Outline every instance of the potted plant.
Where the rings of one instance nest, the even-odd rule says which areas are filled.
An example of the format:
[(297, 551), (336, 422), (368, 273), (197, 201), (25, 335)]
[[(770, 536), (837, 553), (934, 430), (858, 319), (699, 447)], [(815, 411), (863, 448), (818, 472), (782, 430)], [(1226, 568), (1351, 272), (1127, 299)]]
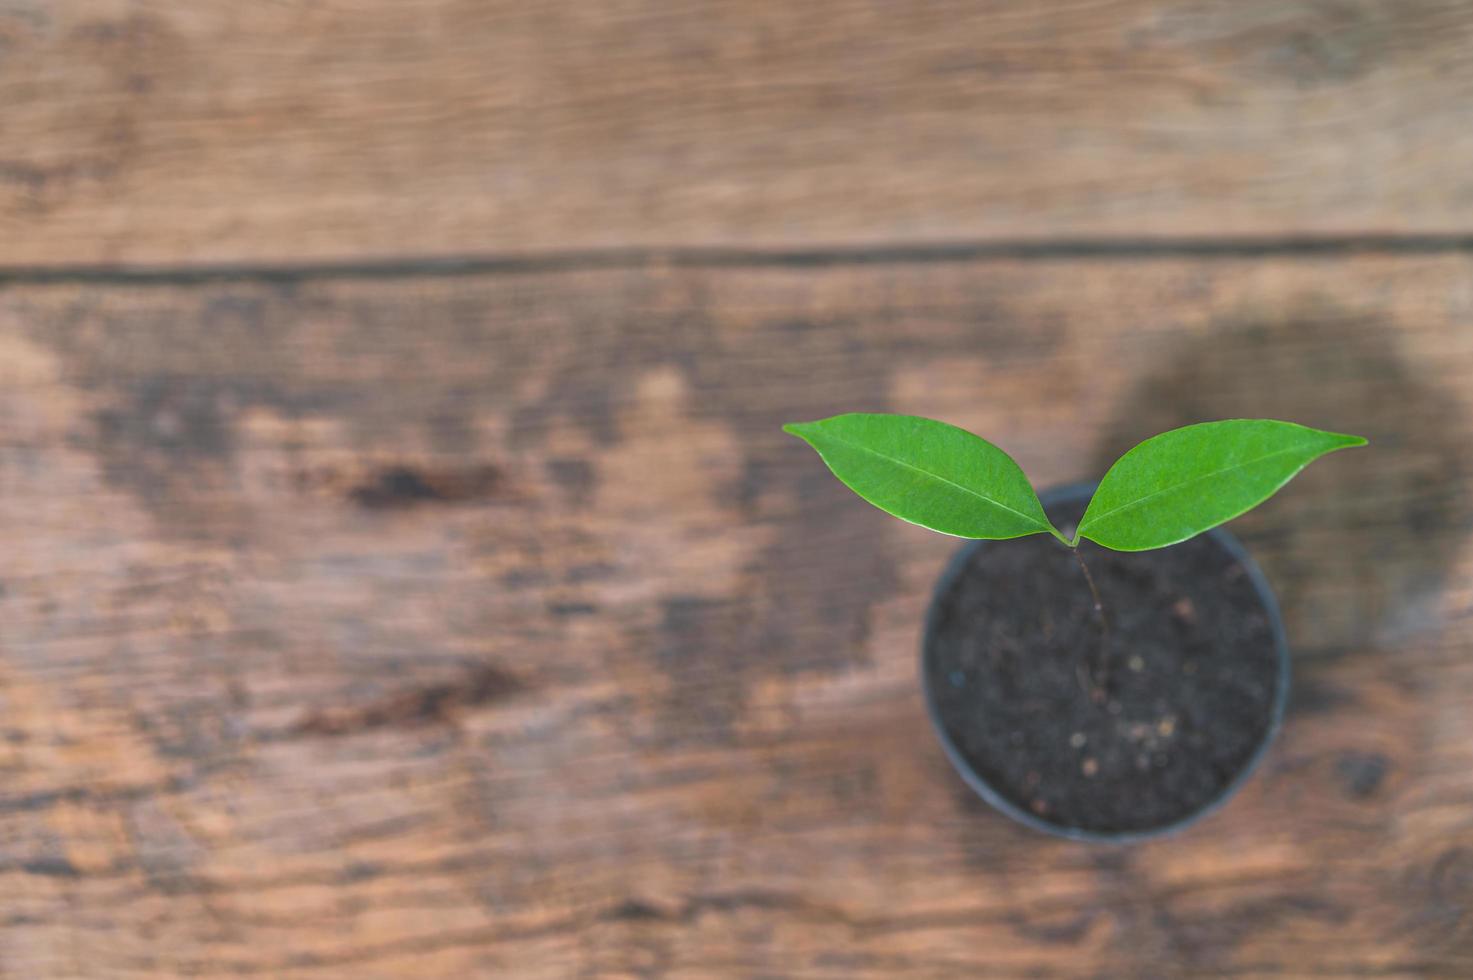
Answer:
[(973, 789), (999, 810), (1030, 826), (1076, 839), (1123, 841), (1178, 830), (1226, 800), (1246, 778), (1275, 734), (1287, 699), (1290, 665), (1274, 594), (1246, 551), (1220, 525), (1265, 501), (1313, 459), (1366, 440), (1275, 420), (1225, 420), (1187, 426), (1149, 438), (1121, 456), (1096, 485), (1076, 485), (1037, 496), (1020, 467), (1002, 450), (969, 432), (938, 421), (905, 415), (848, 414), (783, 427), (811, 445), (838, 478), (874, 506), (914, 524), (973, 541), (959, 550), (939, 580), (927, 619), (922, 647), (922, 680), (933, 725), (950, 760)]

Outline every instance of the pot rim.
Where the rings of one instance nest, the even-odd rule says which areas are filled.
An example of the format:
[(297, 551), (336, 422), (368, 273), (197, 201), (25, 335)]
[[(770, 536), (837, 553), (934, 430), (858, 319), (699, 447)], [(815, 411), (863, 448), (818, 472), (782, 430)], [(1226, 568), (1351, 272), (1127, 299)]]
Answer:
[[(1264, 574), (1240, 541), (1220, 525), (1204, 532), (1242, 564), (1268, 616), (1277, 655), (1278, 675), (1268, 724), (1259, 743), (1242, 768), (1215, 797), (1196, 810), (1172, 822), (1150, 829), (1108, 832), (1069, 827), (1047, 821), (1008, 800), (970, 766), (942, 724), (926, 666), (934, 646), (940, 599), (979, 549), (997, 543), (985, 540), (969, 540), (954, 552), (935, 585), (924, 622), (920, 661), (921, 683), (931, 726), (952, 766), (975, 793), (995, 809), (1019, 823), (1051, 835), (1077, 841), (1124, 844), (1172, 836), (1218, 811), (1239, 791), (1256, 770), (1281, 729), (1290, 690), (1291, 661), (1284, 626), (1276, 597)], [(1039, 496), (1045, 507), (1081, 497), (1088, 499), (1097, 487), (1098, 481), (1083, 481), (1050, 488)]]

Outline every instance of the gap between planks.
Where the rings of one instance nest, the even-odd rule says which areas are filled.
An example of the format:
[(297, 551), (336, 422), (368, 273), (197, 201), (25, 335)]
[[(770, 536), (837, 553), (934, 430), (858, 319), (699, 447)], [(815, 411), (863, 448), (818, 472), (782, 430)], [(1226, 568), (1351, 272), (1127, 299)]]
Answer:
[(98, 264), (22, 266), (0, 266), (0, 286), (47, 284), (155, 285), (180, 286), (229, 281), (296, 282), (317, 279), (354, 279), (456, 277), (658, 267), (709, 268), (813, 268), (852, 265), (944, 263), (948, 262), (1177, 259), (1325, 258), (1358, 255), (1419, 256), (1473, 253), (1473, 234), (1454, 234), (1295, 236), (1093, 238), (949, 241), (929, 243), (840, 245), (774, 248), (709, 246), (605, 248), (520, 253), (371, 258), (299, 263), (223, 263), (170, 265)]

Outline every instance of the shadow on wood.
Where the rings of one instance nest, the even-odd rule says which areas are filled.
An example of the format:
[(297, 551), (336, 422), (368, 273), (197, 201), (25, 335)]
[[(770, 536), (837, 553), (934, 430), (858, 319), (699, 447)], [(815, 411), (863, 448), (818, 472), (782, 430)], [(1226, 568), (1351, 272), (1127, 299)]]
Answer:
[(1106, 430), (1094, 464), (1100, 473), (1140, 438), (1191, 422), (1238, 417), (1272, 417), (1369, 437), (1371, 447), (1355, 456), (1310, 467), (1268, 505), (1234, 521), (1232, 529), (1249, 545), (1279, 594), (1293, 650), (1302, 657), (1345, 652), (1371, 644), (1383, 647), (1436, 626), (1441, 588), (1471, 525), (1472, 437), (1458, 405), (1430, 379), (1432, 373), (1398, 346), (1395, 325), (1321, 301), (1300, 301), (1294, 308), (1223, 322), (1219, 329), (1181, 341), (1123, 398)]

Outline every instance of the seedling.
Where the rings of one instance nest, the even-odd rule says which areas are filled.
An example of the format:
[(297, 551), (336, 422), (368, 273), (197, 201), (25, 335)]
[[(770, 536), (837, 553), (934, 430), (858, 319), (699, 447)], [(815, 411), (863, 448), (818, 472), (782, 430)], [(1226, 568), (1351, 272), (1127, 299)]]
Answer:
[(1101, 654), (1094, 681), (1104, 686), (1109, 622), (1090, 572), (1076, 548), (1083, 539), (1123, 553), (1173, 546), (1240, 515), (1266, 500), (1311, 461), (1335, 450), (1364, 445), (1366, 439), (1274, 420), (1238, 419), (1192, 424), (1151, 437), (1125, 453), (1105, 473), (1078, 524), (1069, 534), (1053, 525), (1023, 471), (1005, 452), (983, 439), (955, 426), (921, 417), (886, 414), (846, 414), (818, 421), (785, 425), (784, 430), (810, 443), (837, 477), (868, 502), (901, 519), (945, 534), (972, 539), (1009, 539), (1040, 533), (1050, 534), (1073, 552), (1092, 594), (1101, 626)]

